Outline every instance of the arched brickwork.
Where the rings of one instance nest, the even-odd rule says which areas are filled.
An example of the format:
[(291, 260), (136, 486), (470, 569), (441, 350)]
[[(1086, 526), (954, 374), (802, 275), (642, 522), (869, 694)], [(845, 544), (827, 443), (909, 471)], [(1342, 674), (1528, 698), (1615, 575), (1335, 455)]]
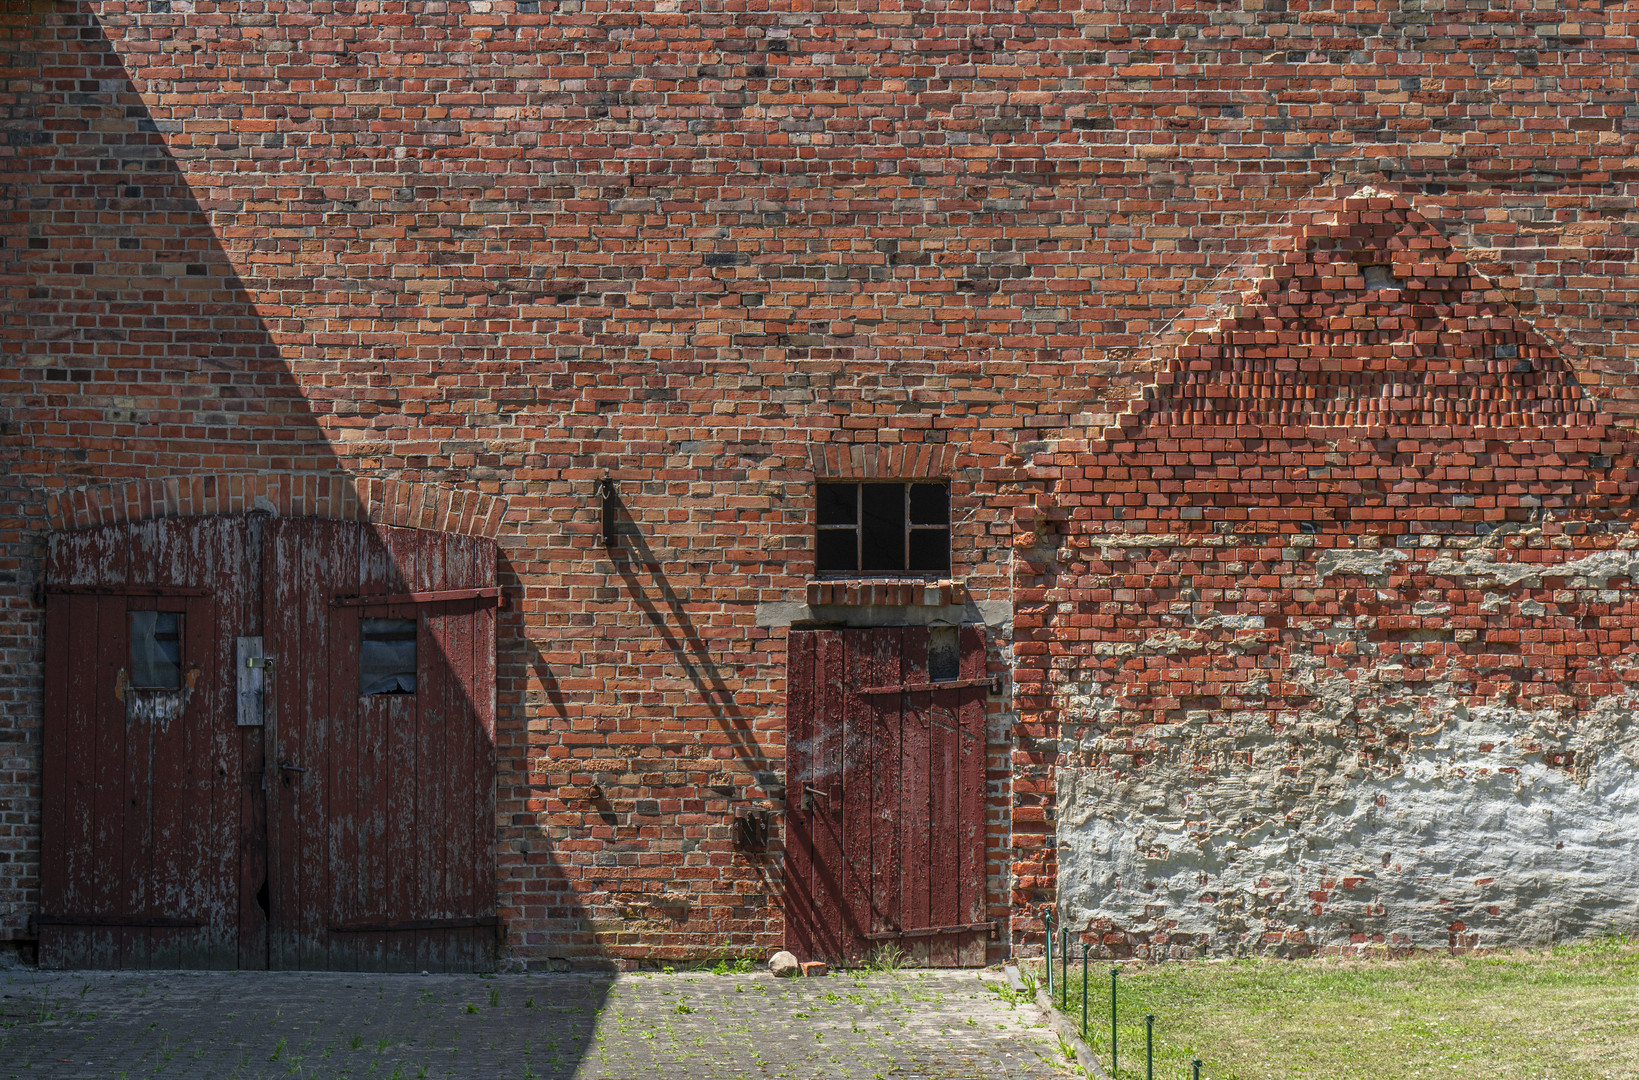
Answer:
[(196, 476), (89, 486), (53, 495), (47, 502), (47, 529), (79, 528), (158, 517), (227, 514), (264, 510), (284, 516), (356, 520), (442, 532), (497, 537), (507, 509), (504, 498), (483, 492), (415, 482), (335, 475), (242, 473), (217, 476)]

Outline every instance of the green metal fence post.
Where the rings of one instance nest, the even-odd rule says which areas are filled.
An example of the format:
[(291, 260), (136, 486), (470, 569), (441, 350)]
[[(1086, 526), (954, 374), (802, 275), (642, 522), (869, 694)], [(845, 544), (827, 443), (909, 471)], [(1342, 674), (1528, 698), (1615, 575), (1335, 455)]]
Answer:
[(1069, 929), (1061, 926), (1061, 1011), (1067, 1011), (1068, 1003), (1068, 967), (1069, 945)]
[(1081, 1032), (1083, 1040), (1087, 1039), (1088, 1022), (1088, 954), (1089, 946), (1088, 942), (1082, 942), (1082, 967), (1083, 983), (1082, 1004), (1082, 1019)]
[(1153, 1080), (1153, 1038), (1154, 1014), (1147, 1014), (1145, 1018), (1146, 1026), (1146, 1067), (1145, 1072), (1146, 1080)]
[(1202, 1064), (1201, 1060), (1197, 1058), (1192, 1061), (1192, 1080), (1201, 1080), (1201, 1076)]
[(1112, 966), (1110, 970), (1110, 1022), (1111, 1044), (1111, 1077), (1117, 1076), (1117, 988), (1118, 966)]
[(1047, 967), (1046, 980), (1048, 996), (1052, 998), (1054, 985), (1053, 976), (1053, 922), (1051, 910), (1044, 913), (1046, 932), (1045, 938)]

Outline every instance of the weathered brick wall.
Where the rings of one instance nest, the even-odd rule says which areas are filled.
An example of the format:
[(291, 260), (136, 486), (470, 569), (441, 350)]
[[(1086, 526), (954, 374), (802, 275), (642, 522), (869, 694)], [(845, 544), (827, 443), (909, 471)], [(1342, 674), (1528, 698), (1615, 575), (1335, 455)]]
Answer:
[[(1632, 400), (1631, 19), (1626, 9), (1335, 6), (1318, 12), (1207, 4), (715, 5), (682, 2), (214, 3), (198, 0), (45, 4), (5, 0), (0, 181), (5, 341), (0, 706), (7, 739), (0, 933), (19, 934), (32, 901), (39, 704), (37, 557), (59, 493), (142, 479), (147, 503), (109, 496), (110, 515), (269, 504), (288, 512), (407, 513), (378, 501), (388, 482), (496, 500), (505, 579), (520, 601), (502, 625), (500, 843), (504, 903), (517, 955), (671, 955), (778, 941), (778, 855), (754, 861), (729, 849), (729, 800), (763, 800), (782, 769), (783, 621), (806, 616), (813, 476), (922, 469), (916, 449), (939, 447), (956, 505), (956, 564), (978, 611), (1005, 611), (1013, 596), (1014, 510), (1031, 515), (1021, 461), (1070, 424), (1111, 421), (1157, 370), (1151, 339), (1211, 296), (1296, 205), (1374, 183), (1404, 191), (1614, 414)], [(995, 913), (1016, 904), (1015, 936), (1052, 889), (1051, 725), (1037, 703), (1021, 726), (1004, 699), (993, 716)], [(592, 483), (614, 475), (628, 516), (615, 558), (603, 552)], [(994, 634), (998, 667), (1014, 658), (1004, 616)]]
[(1030, 536), (1044, 653), (1016, 678), (1061, 732), (1057, 830), (1062, 916), (1111, 954), (1153, 956), (1512, 944), (1639, 926), (1638, 672), (1632, 659), (1639, 543), (1630, 531), (1639, 482), (1629, 433), (1616, 429), (1558, 354), (1402, 199), (1362, 195), (1293, 218), (1232, 309), (1171, 341), (1153, 393), (1097, 439), (1067, 439), (1042, 459), (1044, 519)]

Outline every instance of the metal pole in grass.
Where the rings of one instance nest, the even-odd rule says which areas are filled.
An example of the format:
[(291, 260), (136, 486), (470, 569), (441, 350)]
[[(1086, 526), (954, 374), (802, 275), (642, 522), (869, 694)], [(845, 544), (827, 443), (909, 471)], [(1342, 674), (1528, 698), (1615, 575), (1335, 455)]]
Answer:
[(1069, 949), (1069, 933), (1068, 928), (1061, 927), (1061, 1011), (1067, 1011), (1068, 1003), (1068, 971)]
[(1147, 1014), (1145, 1018), (1146, 1026), (1146, 1080), (1153, 1080), (1153, 1038), (1154, 1014)]
[(1118, 967), (1113, 965), (1110, 970), (1110, 1022), (1111, 1044), (1111, 1077), (1117, 1076), (1117, 1004), (1116, 1000)]
[(1197, 1058), (1192, 1061), (1192, 1080), (1201, 1080), (1201, 1076), (1202, 1064), (1201, 1060)]
[(1044, 913), (1046, 928), (1047, 989), (1049, 1000), (1053, 994), (1053, 936), (1054, 932), (1052, 914), (1050, 910)]
[(1089, 943), (1084, 941), (1082, 949), (1082, 969), (1083, 979), (1082, 1008), (1082, 1019), (1081, 1032), (1083, 1040), (1087, 1038), (1088, 1023), (1088, 999), (1089, 995), (1088, 976), (1088, 957)]

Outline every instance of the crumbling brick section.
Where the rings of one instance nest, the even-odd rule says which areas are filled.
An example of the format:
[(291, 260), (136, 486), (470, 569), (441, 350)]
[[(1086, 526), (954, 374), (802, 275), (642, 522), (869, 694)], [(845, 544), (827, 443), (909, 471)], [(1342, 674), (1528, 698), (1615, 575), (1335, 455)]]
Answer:
[(1061, 914), (1111, 956), (1469, 946), (1577, 933), (1630, 919), (1639, 801), (1629, 776), (1638, 757), (1629, 719), (1639, 678), (1631, 660), (1639, 539), (1629, 532), (1639, 483), (1630, 442), (1582, 389), (1576, 373), (1404, 199), (1370, 192), (1293, 217), (1224, 312), (1157, 344), (1162, 363), (1152, 391), (1112, 427), (1063, 441), (1037, 459), (1040, 530), (1021, 532), (1021, 590), (1035, 601), (1017, 629), (1023, 723), (1057, 734), (1057, 832)]

